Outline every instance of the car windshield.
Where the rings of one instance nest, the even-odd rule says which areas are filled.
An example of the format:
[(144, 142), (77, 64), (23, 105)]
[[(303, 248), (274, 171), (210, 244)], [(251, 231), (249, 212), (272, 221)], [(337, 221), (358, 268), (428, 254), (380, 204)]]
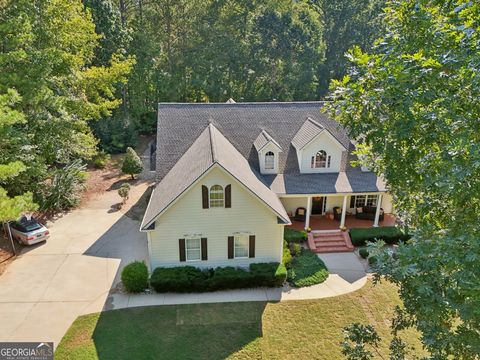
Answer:
[(15, 228), (21, 231), (25, 232), (29, 232), (40, 229), (42, 226), (37, 222), (33, 220), (31, 220), (29, 221), (15, 222), (14, 225)]

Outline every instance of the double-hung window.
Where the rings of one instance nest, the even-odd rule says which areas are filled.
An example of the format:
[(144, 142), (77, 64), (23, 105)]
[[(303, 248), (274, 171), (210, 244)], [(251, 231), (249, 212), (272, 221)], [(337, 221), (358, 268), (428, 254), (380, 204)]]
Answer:
[(218, 185), (213, 185), (210, 189), (210, 208), (220, 208), (224, 207), (224, 191), (222, 186)]
[(189, 261), (200, 261), (201, 259), (201, 242), (200, 238), (190, 238), (185, 240), (186, 260)]
[(234, 258), (248, 258), (249, 256), (249, 235), (245, 234), (239, 234), (234, 236)]
[(356, 195), (355, 198), (355, 207), (357, 208), (366, 206), (371, 207), (373, 207), (377, 206), (378, 196), (379, 195)]
[(268, 170), (272, 170), (274, 169), (275, 161), (275, 154), (271, 151), (270, 151), (265, 154), (265, 169)]

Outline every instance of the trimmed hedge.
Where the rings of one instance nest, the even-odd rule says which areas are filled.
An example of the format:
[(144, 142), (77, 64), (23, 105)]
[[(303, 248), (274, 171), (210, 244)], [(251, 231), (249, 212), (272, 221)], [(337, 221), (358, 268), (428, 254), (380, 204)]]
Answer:
[(123, 268), (121, 275), (121, 280), (125, 288), (129, 292), (136, 293), (144, 291), (148, 286), (148, 269), (145, 263), (138, 261), (134, 261)]
[(301, 243), (306, 241), (307, 239), (307, 233), (304, 231), (299, 231), (294, 229), (286, 228), (284, 230), (284, 238), (289, 244), (293, 242), (296, 243)]
[(298, 255), (292, 260), (291, 267), (288, 272), (288, 280), (293, 286), (299, 287), (310, 286), (324, 282), (328, 278), (329, 273), (324, 263), (316, 254), (311, 251), (303, 248)]
[(151, 286), (158, 292), (197, 292), (212, 291), (224, 289), (230, 289), (247, 288), (263, 286), (282, 286), (286, 279), (287, 275), (287, 271), (284, 264), (274, 263), (259, 263), (250, 265), (250, 271), (241, 268), (229, 267), (222, 267), (204, 270), (190, 266), (186, 266), (169, 268), (156, 268), (152, 274), (150, 281)]
[(282, 263), (287, 267), (289, 267), (292, 260), (292, 255), (290, 251), (289, 246), (286, 240), (284, 240), (283, 247), (283, 256)]
[(408, 241), (411, 237), (406, 231), (394, 226), (388, 227), (381, 227), (359, 228), (354, 228), (350, 229), (350, 236), (353, 246), (365, 246), (367, 242), (374, 242), (378, 240), (382, 240), (389, 244), (395, 244), (401, 241)]

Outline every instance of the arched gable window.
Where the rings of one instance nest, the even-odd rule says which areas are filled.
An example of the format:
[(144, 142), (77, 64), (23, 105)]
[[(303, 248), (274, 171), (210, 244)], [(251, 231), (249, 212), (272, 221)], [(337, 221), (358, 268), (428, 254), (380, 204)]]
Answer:
[(213, 208), (224, 207), (224, 191), (222, 186), (218, 185), (213, 185), (210, 189), (210, 207)]
[[(311, 159), (311, 168), (326, 168), (327, 166), (327, 158), (329, 160), (330, 156), (327, 157), (327, 154), (324, 150), (319, 150)], [(328, 161), (328, 166), (329, 168), (329, 163), (330, 161)]]
[(265, 169), (268, 170), (272, 170), (274, 169), (275, 159), (275, 154), (271, 151), (270, 151), (265, 154)]

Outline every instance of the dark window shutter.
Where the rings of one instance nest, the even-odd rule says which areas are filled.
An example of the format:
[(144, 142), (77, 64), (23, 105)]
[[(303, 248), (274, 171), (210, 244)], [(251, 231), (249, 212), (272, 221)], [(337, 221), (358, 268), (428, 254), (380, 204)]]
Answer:
[(186, 260), (185, 241), (185, 240), (186, 239), (179, 239), (179, 257), (181, 262), (187, 261)]
[(249, 258), (254, 258), (255, 256), (255, 235), (250, 235), (249, 238)]
[(225, 208), (231, 208), (231, 185), (227, 185), (225, 188)]
[(355, 208), (355, 196), (351, 196), (350, 201), (350, 208)]
[(208, 209), (209, 207), (208, 189), (206, 186), (202, 185), (202, 205), (203, 209)]
[(207, 249), (207, 238), (201, 238), (201, 259), (204, 260), (208, 260)]
[(233, 236), (229, 236), (228, 239), (228, 259), (233, 259), (234, 257), (234, 238)]

